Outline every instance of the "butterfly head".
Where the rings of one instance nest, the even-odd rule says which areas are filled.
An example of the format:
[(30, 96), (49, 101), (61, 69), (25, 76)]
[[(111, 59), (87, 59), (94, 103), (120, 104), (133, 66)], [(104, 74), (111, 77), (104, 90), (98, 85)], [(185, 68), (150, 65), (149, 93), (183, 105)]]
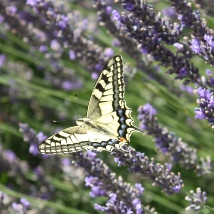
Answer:
[(76, 124), (81, 127), (83, 127), (87, 125), (88, 124), (88, 120), (90, 119), (87, 118), (81, 118), (77, 120), (76, 119)]

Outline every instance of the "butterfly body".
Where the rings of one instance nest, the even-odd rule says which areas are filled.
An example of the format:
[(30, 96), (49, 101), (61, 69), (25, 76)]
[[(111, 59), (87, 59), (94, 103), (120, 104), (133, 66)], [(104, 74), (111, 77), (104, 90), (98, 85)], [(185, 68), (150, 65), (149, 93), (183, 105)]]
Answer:
[(130, 136), (133, 131), (141, 131), (132, 125), (133, 121), (131, 114), (131, 109), (127, 107), (124, 98), (124, 82), (122, 58), (121, 56), (115, 56), (108, 61), (98, 79), (94, 87), (88, 106), (87, 117), (76, 120), (77, 126), (71, 127), (58, 132), (48, 138), (38, 146), (41, 154), (46, 154), (70, 153), (85, 150), (96, 150), (100, 152), (104, 150), (111, 151), (115, 148), (119, 150), (123, 150), (123, 145), (130, 141)]

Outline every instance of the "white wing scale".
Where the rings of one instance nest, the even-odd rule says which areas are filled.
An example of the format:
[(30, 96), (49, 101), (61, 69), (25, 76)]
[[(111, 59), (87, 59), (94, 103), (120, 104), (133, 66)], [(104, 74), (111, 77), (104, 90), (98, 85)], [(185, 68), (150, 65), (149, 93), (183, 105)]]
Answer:
[(124, 98), (124, 79), (122, 57), (118, 55), (110, 59), (104, 67), (94, 87), (88, 106), (87, 117), (76, 121), (78, 126), (68, 128), (58, 132), (47, 139), (39, 145), (39, 149), (40, 153), (45, 154), (70, 153), (80, 151), (85, 149), (88, 150), (96, 150), (100, 152), (104, 150), (111, 151), (115, 148), (119, 150), (123, 150), (122, 147), (125, 143), (130, 141), (130, 136), (133, 131), (141, 131), (132, 125), (133, 119), (131, 116), (131, 109), (127, 107)]

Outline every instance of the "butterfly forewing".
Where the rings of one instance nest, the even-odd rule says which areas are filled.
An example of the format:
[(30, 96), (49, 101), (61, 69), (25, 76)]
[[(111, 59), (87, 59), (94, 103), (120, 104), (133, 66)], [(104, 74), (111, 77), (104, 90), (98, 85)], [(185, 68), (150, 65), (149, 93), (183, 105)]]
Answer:
[(72, 127), (61, 131), (47, 138), (39, 147), (40, 153), (48, 154), (65, 153), (70, 153), (86, 149), (93, 149), (99, 151), (99, 152), (104, 150), (111, 151), (115, 148), (124, 150), (121, 147), (128, 141), (130, 141), (130, 136), (133, 131), (141, 131), (132, 125), (133, 119), (131, 116), (131, 109), (127, 107), (124, 98), (124, 85), (123, 62), (121, 56), (117, 55), (110, 59), (104, 67), (94, 87), (89, 101), (87, 114), (86, 118), (77, 120), (79, 126)]
[(123, 107), (124, 105), (124, 85), (123, 68), (122, 57), (118, 55), (110, 59), (104, 67), (96, 83), (92, 92), (91, 98), (90, 98), (88, 107), (87, 116), (89, 118), (96, 118), (110, 113), (121, 106)]

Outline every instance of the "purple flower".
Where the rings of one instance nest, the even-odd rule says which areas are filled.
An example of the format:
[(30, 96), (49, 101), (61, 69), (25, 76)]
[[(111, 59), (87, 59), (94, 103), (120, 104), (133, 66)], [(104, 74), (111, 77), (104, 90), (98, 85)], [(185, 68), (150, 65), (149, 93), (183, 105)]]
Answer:
[(73, 50), (69, 50), (69, 58), (72, 60), (76, 59), (76, 54)]
[(141, 214), (143, 210), (142, 207), (142, 205), (141, 204), (137, 204), (136, 207), (136, 214)]
[(145, 48), (141, 48), (141, 53), (144, 54), (148, 54), (148, 50)]
[(204, 89), (201, 87), (200, 86), (197, 90), (197, 92), (200, 98), (203, 98), (209, 101), (211, 100), (212, 96), (213, 93), (208, 90)]
[(15, 202), (12, 203), (12, 207), (16, 212), (20, 213), (23, 213), (23, 205), (19, 204)]
[(114, 193), (110, 193), (109, 196), (111, 201), (115, 202), (117, 197), (118, 196)]
[(200, 54), (201, 50), (200, 49), (200, 40), (198, 39), (192, 39), (191, 42), (191, 46), (190, 47), (194, 53), (195, 52), (196, 54)]
[(104, 51), (104, 55), (108, 57), (109, 58), (113, 57), (114, 55), (114, 51), (110, 48), (106, 48)]
[(68, 80), (64, 80), (61, 84), (61, 86), (64, 90), (69, 91), (73, 89), (73, 83), (72, 82)]
[(39, 132), (36, 136), (39, 142), (40, 143), (44, 141), (47, 137), (46, 134), (45, 136), (43, 132)]
[(187, 69), (183, 67), (183, 69), (182, 67), (179, 71), (178, 77), (181, 78), (182, 78), (188, 75), (188, 73)]
[(143, 192), (145, 188), (144, 189), (140, 183), (136, 183), (135, 186), (138, 190), (140, 195), (142, 195)]
[(176, 47), (178, 51), (182, 51), (183, 49), (183, 44), (179, 43), (175, 43), (172, 45)]
[(101, 70), (103, 67), (103, 65), (99, 63), (95, 65), (95, 69), (98, 71), (102, 71)]
[(104, 212), (108, 210), (106, 207), (100, 205), (95, 203), (94, 205), (94, 209)]
[(111, 6), (107, 6), (106, 9), (106, 13), (109, 14), (111, 13), (112, 9), (112, 7)]
[(123, 3), (124, 10), (125, 9), (129, 11), (132, 11), (134, 9), (134, 5), (130, 3)]
[(17, 7), (13, 5), (12, 6), (8, 6), (7, 9), (10, 14), (11, 15), (15, 15), (15, 14), (17, 11)]
[(93, 198), (101, 196), (106, 196), (106, 192), (102, 189), (101, 190), (100, 186), (92, 186), (90, 193), (90, 196)]
[(182, 91), (186, 91), (188, 93), (192, 95), (194, 94), (194, 91), (193, 87), (192, 87), (188, 85), (180, 85), (179, 87)]
[(200, 88), (197, 89), (197, 94), (198, 92), (199, 99), (197, 99), (197, 103), (198, 103), (200, 108), (195, 108), (195, 112), (196, 114), (195, 118), (198, 119), (207, 119), (211, 126), (212, 125), (213, 127), (214, 123), (214, 114), (213, 116), (214, 108), (214, 103), (213, 92), (209, 91), (211, 90), (204, 89), (200, 87)]
[(41, 45), (38, 50), (41, 52), (46, 53), (48, 51), (48, 47), (45, 45)]
[(173, 8), (169, 7), (166, 7), (168, 8), (164, 8), (162, 11), (162, 13), (165, 17), (166, 16), (170, 18), (172, 18), (176, 17), (177, 13), (176, 12)]
[(212, 76), (212, 71), (210, 69), (206, 69), (206, 75), (208, 76)]
[(71, 160), (68, 158), (62, 158), (61, 160), (61, 164), (64, 166), (70, 166), (71, 164)]
[(204, 36), (204, 40), (208, 43), (211, 48), (213, 48), (214, 46), (213, 36), (211, 35), (209, 35), (205, 34)]
[(59, 51), (61, 47), (58, 41), (54, 39), (54, 41), (53, 39), (50, 43), (51, 50), (52, 49), (55, 51)]
[(112, 44), (115, 48), (116, 47), (120, 45), (120, 41), (118, 39), (114, 39), (112, 42)]
[(201, 188), (197, 188), (196, 190), (196, 194), (193, 190), (190, 191), (191, 197), (186, 195), (185, 200), (189, 201), (190, 205), (186, 208), (186, 211), (191, 210), (195, 211), (199, 211), (200, 209), (204, 208), (204, 207), (207, 202), (208, 198), (207, 199), (206, 193), (204, 190), (202, 193)]
[(181, 186), (179, 185), (177, 185), (173, 188), (175, 193), (179, 193), (181, 189)]
[(91, 75), (92, 79), (97, 79), (99, 75), (95, 72), (91, 72), (93, 73)]
[(31, 144), (29, 150), (30, 153), (34, 155), (38, 155), (39, 154), (38, 145), (34, 144)]
[(97, 182), (98, 180), (98, 178), (93, 176), (88, 176), (90, 177), (86, 177), (85, 180), (85, 186), (93, 186), (94, 182)]
[(4, 20), (4, 17), (0, 15), (0, 24), (2, 24)]
[(27, 4), (33, 7), (36, 6), (37, 2), (37, 0), (27, 0), (26, 3)]
[(58, 25), (62, 30), (66, 28), (67, 27), (68, 17), (67, 17), (64, 15), (63, 14), (60, 18), (59, 22), (58, 20)]
[(111, 12), (113, 19), (113, 21), (119, 20), (120, 19), (120, 15), (118, 11), (114, 10)]
[(135, 198), (132, 202), (133, 206), (136, 207), (138, 205), (136, 204), (141, 204), (141, 202), (139, 198)]
[(1, 54), (0, 57), (0, 67), (2, 67), (4, 63), (6, 60), (6, 59), (5, 55)]
[(20, 201), (24, 206), (26, 210), (29, 206), (30, 204), (31, 203), (24, 198), (21, 198)]
[(195, 119), (200, 119), (201, 120), (206, 119), (206, 116), (202, 110), (203, 109), (197, 108), (195, 108), (195, 114), (196, 112)]
[(90, 160), (94, 160), (97, 155), (97, 152), (89, 150), (86, 152), (87, 158), (89, 158)]

